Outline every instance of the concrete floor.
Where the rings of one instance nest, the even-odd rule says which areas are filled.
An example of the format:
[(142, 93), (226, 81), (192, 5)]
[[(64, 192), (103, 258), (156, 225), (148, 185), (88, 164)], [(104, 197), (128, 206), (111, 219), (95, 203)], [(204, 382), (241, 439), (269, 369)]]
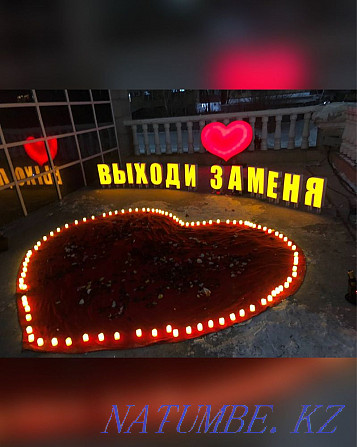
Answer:
[(323, 173), (329, 177), (329, 184), (335, 188), (327, 193), (329, 205), (321, 215), (291, 209), (250, 198), (162, 190), (84, 189), (65, 197), (63, 201), (49, 205), (6, 226), (5, 231), (9, 239), (9, 250), (0, 254), (0, 357), (63, 357), (67, 355), (47, 354), (22, 351), (20, 326), (18, 322), (15, 298), (15, 282), (17, 270), (24, 252), (36, 242), (40, 236), (54, 228), (76, 218), (100, 213), (110, 209), (147, 206), (173, 210), (179, 216), (189, 215), (192, 220), (202, 220), (208, 216), (214, 218), (247, 219), (276, 228), (295, 240), (303, 248), (307, 261), (307, 271), (305, 281), (297, 293), (277, 306), (244, 323), (226, 329), (217, 333), (184, 342), (156, 345), (133, 350), (103, 351), (75, 356), (98, 357), (352, 357), (356, 355), (355, 307), (344, 299), (347, 289), (347, 270), (355, 269), (356, 255), (353, 231), (347, 224), (346, 199), (342, 198), (341, 187), (326, 166), (314, 166), (310, 168), (316, 175)]

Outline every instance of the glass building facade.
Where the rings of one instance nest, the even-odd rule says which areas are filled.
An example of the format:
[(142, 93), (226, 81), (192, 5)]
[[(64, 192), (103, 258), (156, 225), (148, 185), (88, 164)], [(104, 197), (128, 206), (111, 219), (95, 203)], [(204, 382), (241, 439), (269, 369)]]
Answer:
[(62, 199), (65, 195), (84, 186), (99, 186), (96, 163), (117, 161), (119, 152), (110, 94), (110, 90), (0, 90), (0, 202), (2, 210), (0, 214), (0, 226), (18, 217), (24, 215), (54, 201)]

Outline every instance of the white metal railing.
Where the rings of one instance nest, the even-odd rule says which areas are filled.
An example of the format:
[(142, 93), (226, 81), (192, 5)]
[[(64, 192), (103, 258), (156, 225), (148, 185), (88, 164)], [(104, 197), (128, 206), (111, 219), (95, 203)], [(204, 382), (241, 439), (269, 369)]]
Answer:
[(226, 125), (235, 120), (248, 120), (253, 129), (253, 139), (247, 150), (254, 151), (259, 142), (260, 150), (279, 150), (283, 148), (292, 149), (297, 148), (306, 149), (316, 145), (317, 128), (311, 120), (312, 114), (322, 107), (318, 105), (313, 106), (266, 110), (235, 113), (224, 113), (204, 115), (123, 121), (124, 125), (131, 127), (135, 155), (144, 154), (148, 155), (155, 154), (188, 153), (205, 153), (200, 137), (201, 131), (205, 125), (211, 122), (221, 122)]
[(356, 163), (357, 141), (356, 132), (357, 134), (357, 107), (347, 107), (346, 118), (344, 130), (342, 136), (342, 142), (340, 148), (340, 153), (346, 157), (355, 164)]

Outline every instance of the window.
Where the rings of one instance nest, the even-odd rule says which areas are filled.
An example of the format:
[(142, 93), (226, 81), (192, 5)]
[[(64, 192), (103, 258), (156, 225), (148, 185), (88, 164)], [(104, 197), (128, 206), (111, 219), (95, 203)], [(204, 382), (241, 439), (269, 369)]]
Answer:
[(87, 184), (87, 185), (94, 186), (100, 186), (98, 173), (97, 164), (102, 163), (101, 157), (99, 156), (97, 157), (83, 162)]
[(68, 90), (69, 100), (72, 101), (76, 102), (83, 101), (89, 101), (91, 100), (89, 92), (89, 90)]
[(60, 174), (62, 184), (60, 185), (60, 189), (63, 197), (64, 196), (84, 186), (84, 182), (81, 168), (80, 163), (72, 166), (59, 170), (59, 176)]
[(0, 149), (0, 189), (4, 187), (13, 181), (6, 157), (4, 149)]
[(54, 162), (55, 166), (60, 166), (77, 160), (79, 159), (78, 150), (76, 145), (75, 136), (69, 137), (57, 138), (57, 153)]
[(55, 184), (54, 185), (53, 177), (51, 173), (46, 173), (41, 176), (21, 183), (20, 184), (20, 189), (27, 211), (30, 212), (34, 211), (42, 207), (58, 200), (58, 197)]
[(93, 112), (91, 105), (76, 105), (72, 106), (71, 105), (73, 117), (76, 129), (78, 131), (95, 128), (95, 124)]
[(37, 112), (35, 107), (15, 107), (13, 108), (0, 108), (0, 124), (2, 127), (5, 139), (7, 143), (26, 140), (27, 137), (31, 136), (35, 138), (43, 137), (38, 118)]
[(40, 107), (40, 111), (47, 135), (58, 135), (64, 133), (69, 133), (73, 132), (73, 128), (71, 123), (69, 111), (67, 106), (48, 106), (44, 107)]
[(103, 129), (99, 131), (103, 151), (111, 149), (116, 147), (117, 146), (115, 132), (114, 128), (109, 128), (107, 129)]
[(92, 96), (94, 101), (109, 101), (109, 94), (108, 90), (92, 90)]
[(37, 98), (39, 102), (66, 102), (65, 90), (36, 90), (36, 92)]
[(33, 98), (31, 90), (1, 90), (0, 93), (0, 103), (6, 104), (6, 103), (10, 104), (11, 103), (24, 103), (33, 102)]
[(78, 135), (78, 139), (82, 158), (85, 158), (100, 152), (100, 147), (98, 139), (97, 133), (96, 131), (94, 132), (86, 133)]
[(98, 126), (105, 126), (113, 124), (113, 120), (112, 115), (110, 104), (95, 104), (95, 109)]

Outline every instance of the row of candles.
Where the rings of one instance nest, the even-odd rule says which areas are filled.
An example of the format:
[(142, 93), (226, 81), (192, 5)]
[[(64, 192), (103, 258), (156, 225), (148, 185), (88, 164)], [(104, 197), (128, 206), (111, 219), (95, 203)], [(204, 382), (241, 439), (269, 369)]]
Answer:
[[(299, 253), (296, 249), (296, 245), (283, 234), (270, 228), (245, 220), (232, 220), (228, 219), (221, 221), (221, 219), (186, 222), (170, 212), (152, 208), (130, 208), (127, 210), (121, 209), (120, 214), (143, 212), (162, 215), (170, 218), (181, 226), (190, 227), (196, 227), (224, 223), (232, 225), (241, 225), (262, 231), (268, 234), (274, 234), (275, 237), (282, 240), (293, 252), (293, 264), (290, 277), (289, 275), (284, 282), (276, 287), (265, 297), (260, 299), (259, 305), (265, 307), (274, 301), (274, 298), (290, 287), (290, 285), (298, 275)], [(62, 229), (59, 227), (54, 231), (50, 231), (49, 235), (44, 235), (41, 241), (37, 241), (32, 250), (28, 250), (22, 264), (22, 269), (18, 281), (18, 288), (26, 294), (29, 286), (26, 282), (30, 260), (34, 253), (39, 250), (42, 244), (48, 241), (58, 233), (71, 227), (67, 222)], [(231, 312), (227, 318), (222, 316), (218, 318), (216, 322), (212, 319), (208, 320), (205, 324), (209, 331), (215, 328), (220, 328), (240, 321), (257, 312), (257, 306), (251, 303), (247, 309), (239, 309), (237, 313)], [(180, 329), (174, 328), (171, 324), (167, 324), (164, 329), (153, 328), (149, 332), (149, 336), (153, 339), (162, 338), (172, 335), (176, 340), (180, 335)], [(109, 337), (102, 332), (91, 337), (85, 332), (81, 337), (81, 341), (84, 345), (92, 340), (98, 343), (102, 343), (108, 338), (118, 341), (122, 339), (121, 332), (117, 331)], [(203, 323), (199, 322), (194, 326), (189, 325), (185, 327), (183, 337), (199, 334), (204, 332), (205, 327)], [(21, 301), (25, 314), (25, 319), (27, 324), (32, 323), (32, 319), (31, 309), (27, 295), (22, 295)], [(58, 337), (53, 337), (49, 341), (41, 337), (37, 337), (36, 341), (37, 347), (43, 347), (46, 343), (50, 343), (52, 347), (56, 347), (60, 344)], [(29, 343), (34, 343), (35, 341), (33, 326), (27, 325), (25, 329)], [(141, 339), (144, 335), (143, 330), (139, 328), (135, 330), (135, 339)], [(103, 218), (114, 216), (119, 214), (118, 210), (101, 214)], [(64, 341), (67, 347), (72, 346), (73, 342), (72, 337), (66, 337)], [(90, 218), (83, 217), (82, 223), (96, 219), (95, 215)], [(80, 225), (80, 221), (75, 220), (74, 226)]]

